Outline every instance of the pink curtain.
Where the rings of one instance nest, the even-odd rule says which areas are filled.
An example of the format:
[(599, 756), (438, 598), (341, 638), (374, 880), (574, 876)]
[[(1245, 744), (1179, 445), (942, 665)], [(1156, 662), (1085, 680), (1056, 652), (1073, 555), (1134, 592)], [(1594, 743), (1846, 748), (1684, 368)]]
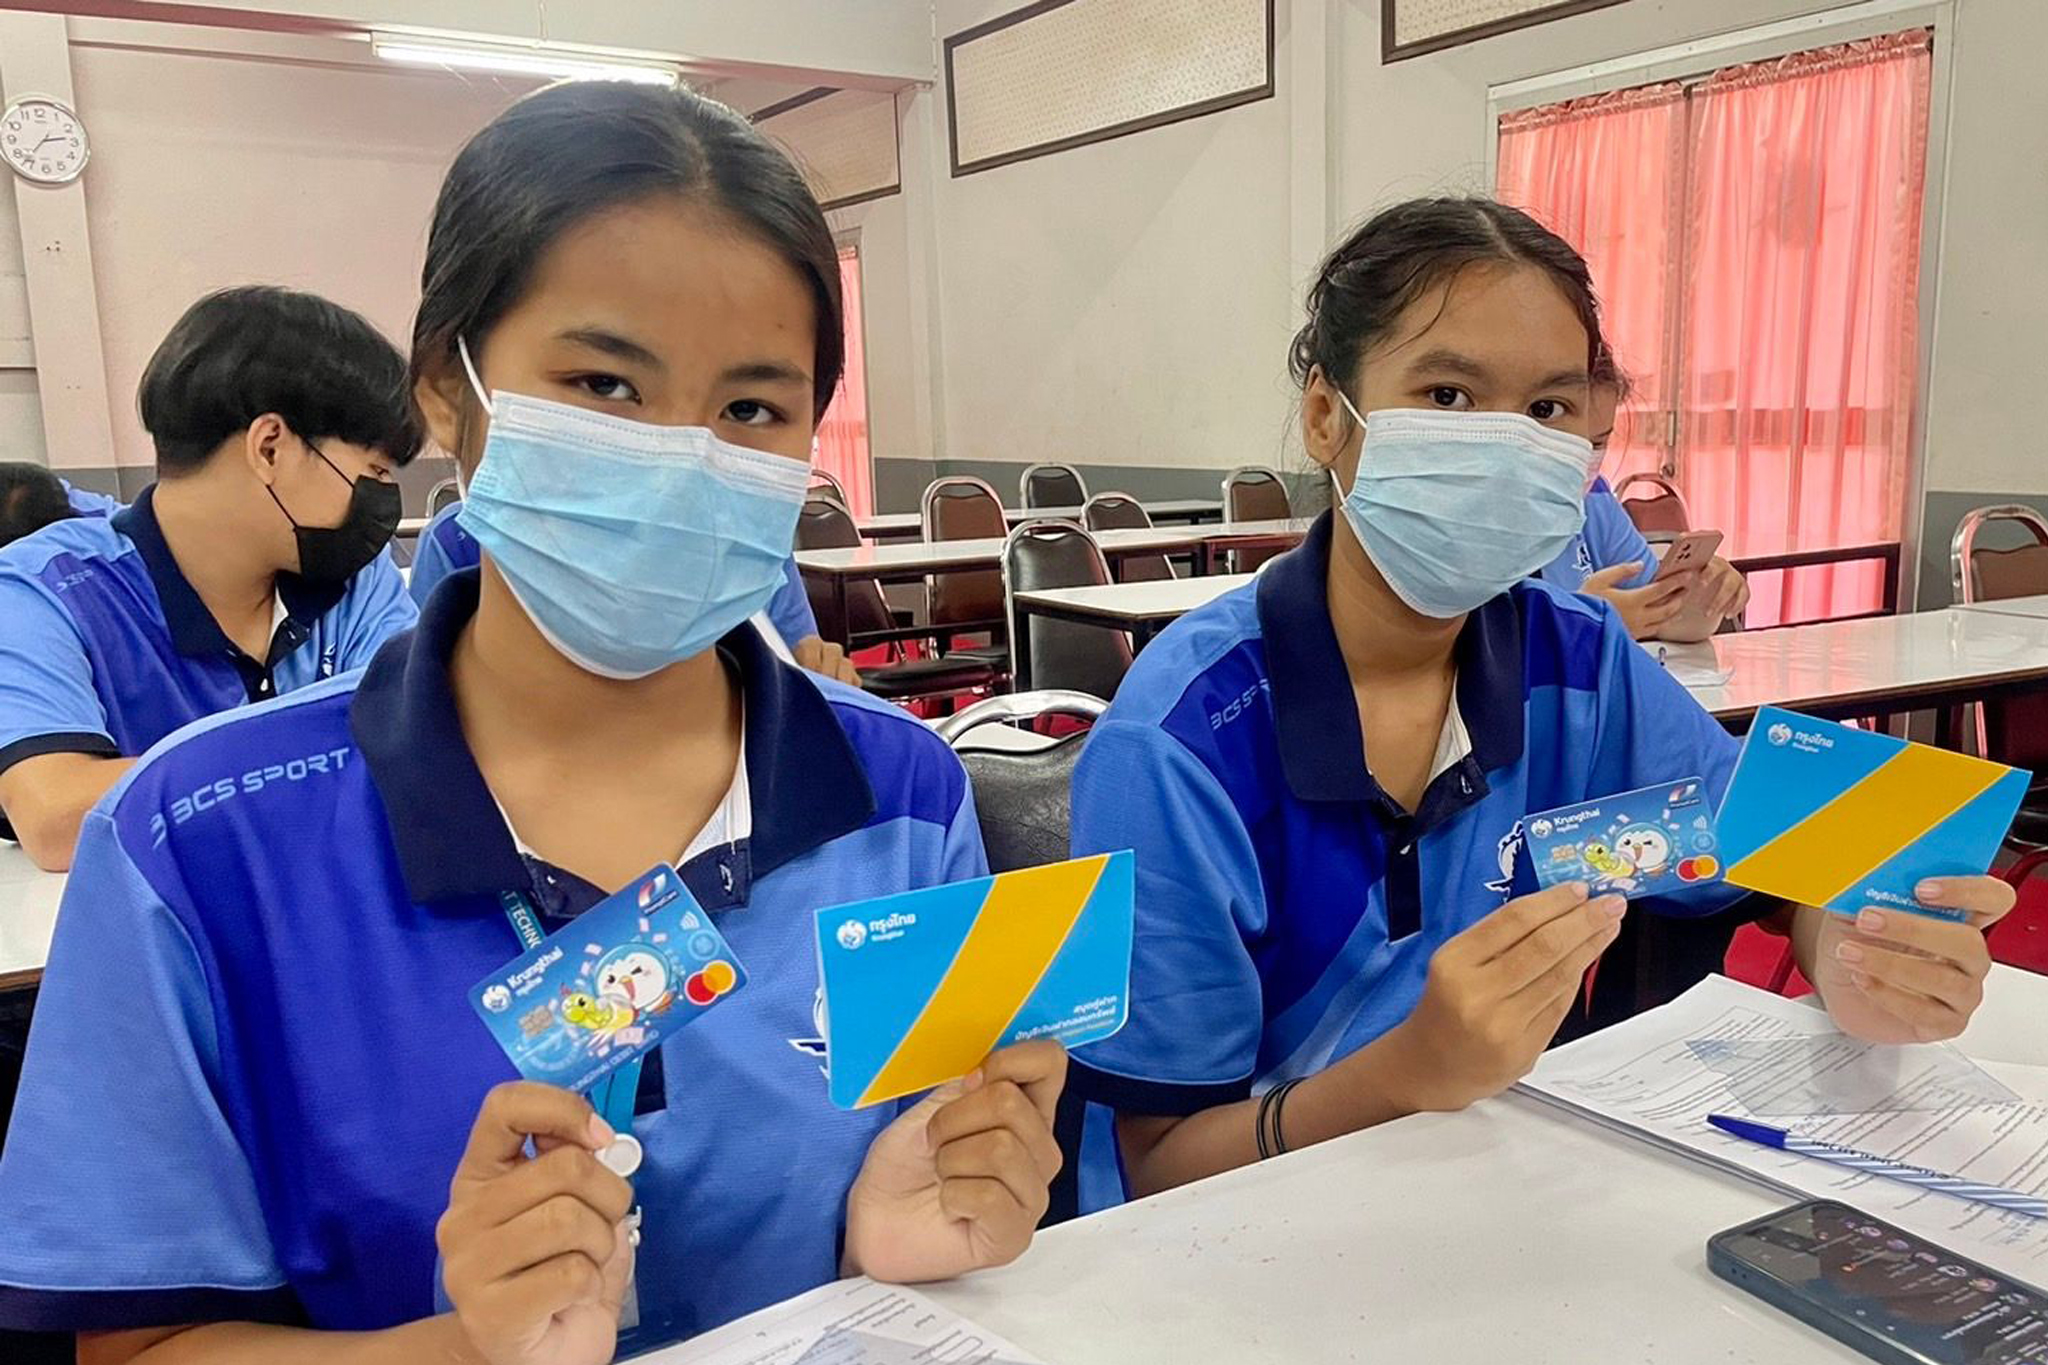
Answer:
[(860, 265), (857, 251), (848, 247), (839, 253), (846, 354), (845, 371), (816, 433), (816, 466), (838, 479), (846, 492), (849, 509), (858, 519), (873, 512), (873, 473), (869, 440)]
[(1619, 415), (1605, 471), (1611, 481), (1661, 467), (1675, 387), (1666, 378), (1674, 319), (1676, 254), (1670, 249), (1683, 222), (1686, 91), (1674, 83), (1607, 94), (1508, 115), (1501, 120), (1498, 163), (1498, 197), (1528, 210), (1576, 246), (1587, 259), (1601, 297), (1608, 339), (1633, 383), (1631, 399)]
[[(1700, 88), (1694, 102), (1682, 384), (1686, 402), (1677, 463), (1699, 524), (1726, 528), (1735, 549), (1753, 552), (1898, 539), (1904, 515), (1918, 356), (1918, 283), (1931, 59), (1929, 35), (1916, 31), (1718, 73)], [(1782, 575), (1757, 584), (1753, 621), (1796, 620), (1878, 608), (1882, 568), (1868, 564)]]
[[(1661, 103), (1670, 87), (1627, 93), (1641, 103), (1577, 102), (1502, 123), (1502, 195), (1523, 202), (1583, 245), (1609, 308), (1617, 346), (1634, 374), (1651, 376), (1637, 407), (1677, 410), (1677, 444), (1670, 450), (1638, 419), (1609, 473), (1626, 473), (1668, 458), (1698, 526), (1722, 529), (1734, 556), (1898, 539), (1904, 512), (1917, 367), (1917, 295), (1931, 59), (1931, 35), (1916, 31), (1724, 70), (1689, 90), (1677, 107)], [(1882, 600), (1881, 566), (1868, 564), (1758, 576), (1749, 622), (1758, 625), (1875, 610)], [(1678, 151), (1664, 158), (1674, 191), (1614, 229), (1555, 172), (1556, 160), (1573, 156), (1589, 166), (1590, 196), (1656, 183), (1646, 171), (1609, 164), (1647, 150), (1677, 116), (1684, 120)], [(1589, 144), (1577, 125), (1605, 120), (1636, 125)], [(1669, 338), (1668, 361), (1644, 366), (1660, 335)], [(1632, 297), (1665, 283), (1654, 306)]]

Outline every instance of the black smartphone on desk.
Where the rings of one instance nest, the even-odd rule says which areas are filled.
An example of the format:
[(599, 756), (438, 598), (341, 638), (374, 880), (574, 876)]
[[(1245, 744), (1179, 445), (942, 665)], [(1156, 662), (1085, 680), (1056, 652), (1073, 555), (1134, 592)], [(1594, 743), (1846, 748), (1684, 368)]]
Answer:
[(1839, 1202), (1815, 1199), (1718, 1234), (1708, 1244), (1708, 1265), (1716, 1275), (1885, 1365), (2048, 1365), (2048, 1295)]

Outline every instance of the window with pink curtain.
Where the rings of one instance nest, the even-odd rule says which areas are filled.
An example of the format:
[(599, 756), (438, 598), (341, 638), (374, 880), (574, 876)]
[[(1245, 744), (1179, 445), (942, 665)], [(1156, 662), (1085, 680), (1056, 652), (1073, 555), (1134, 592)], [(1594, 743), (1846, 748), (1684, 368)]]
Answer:
[(873, 512), (873, 476), (868, 425), (860, 263), (856, 248), (846, 247), (839, 254), (845, 341), (845, 369), (834, 396), (817, 428), (815, 466), (837, 479), (844, 489), (850, 510), (858, 519)]
[[(1670, 473), (1687, 497), (1695, 526), (1724, 530), (1731, 555), (1898, 540), (1902, 529), (1917, 368), (1918, 281), (1932, 35), (1920, 30), (1720, 71), (1696, 83), (1659, 86), (1516, 114), (1501, 120), (1499, 194), (1547, 220), (1586, 254), (1608, 314), (1611, 340), (1640, 387), (1609, 461), (1610, 478), (1645, 469)], [(1749, 619), (1753, 626), (1876, 610), (1882, 600), (1881, 565), (1872, 563), (1758, 576)]]

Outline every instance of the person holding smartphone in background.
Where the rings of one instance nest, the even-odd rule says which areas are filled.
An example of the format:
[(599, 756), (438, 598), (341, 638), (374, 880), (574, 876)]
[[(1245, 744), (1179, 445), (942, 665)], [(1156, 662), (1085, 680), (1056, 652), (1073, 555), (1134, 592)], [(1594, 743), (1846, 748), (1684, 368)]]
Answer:
[[(1725, 621), (1738, 620), (1749, 603), (1750, 589), (1744, 577), (1725, 559), (1715, 555), (1703, 569), (1660, 576), (1659, 558), (1602, 475), (1594, 480), (1585, 498), (1586, 524), (1562, 553), (1539, 573), (1543, 580), (1559, 588), (1609, 602), (1620, 613), (1632, 638), (1686, 643), (1710, 637)], [(1595, 453), (1603, 463), (1616, 428), (1620, 406), (1628, 398), (1628, 381), (1609, 349), (1603, 348), (1593, 367), (1589, 423)]]

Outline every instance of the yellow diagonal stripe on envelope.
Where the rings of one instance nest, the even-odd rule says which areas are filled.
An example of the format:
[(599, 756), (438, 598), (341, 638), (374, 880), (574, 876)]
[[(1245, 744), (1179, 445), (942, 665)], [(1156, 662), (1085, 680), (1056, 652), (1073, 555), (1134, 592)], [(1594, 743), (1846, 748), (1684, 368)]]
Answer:
[(1103, 856), (1009, 873), (995, 879), (987, 900), (944, 977), (891, 1056), (862, 1096), (861, 1105), (911, 1092), (970, 1071), (990, 1053), (1049, 968), (1090, 897), (1109, 857)]
[(1810, 905), (1827, 906), (1865, 876), (1998, 782), (2006, 770), (1980, 759), (1918, 745), (1909, 747), (1813, 813), (1729, 868), (1726, 879), (1733, 884)]

